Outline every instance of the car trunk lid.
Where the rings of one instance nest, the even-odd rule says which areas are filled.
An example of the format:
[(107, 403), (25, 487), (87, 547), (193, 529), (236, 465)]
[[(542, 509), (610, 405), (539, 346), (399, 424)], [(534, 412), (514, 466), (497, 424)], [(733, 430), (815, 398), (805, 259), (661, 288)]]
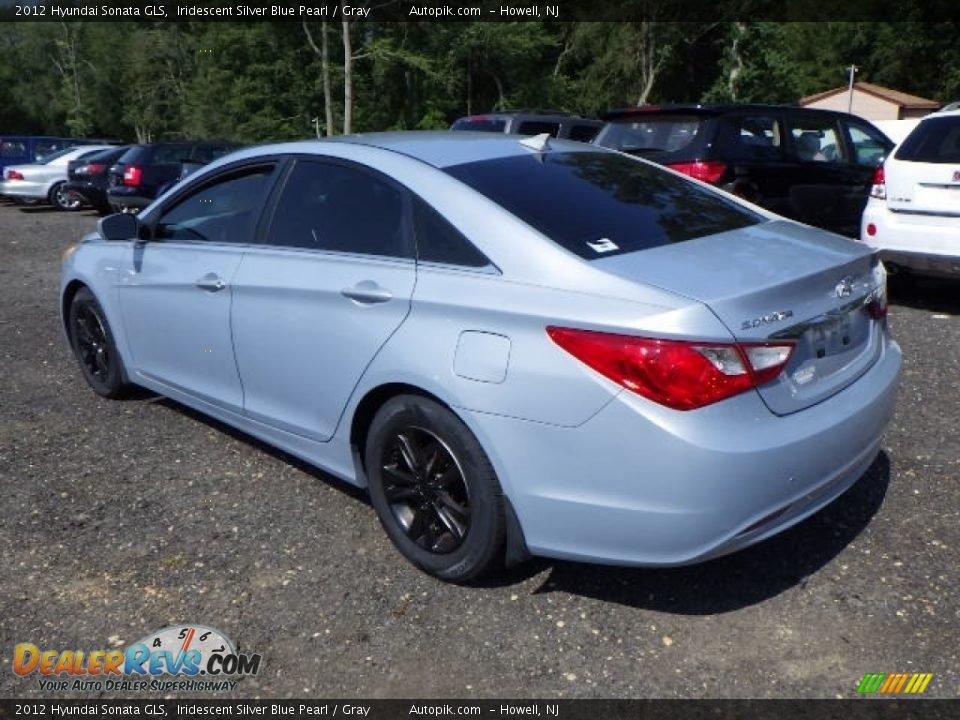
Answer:
[(617, 275), (677, 293), (706, 304), (740, 342), (794, 341), (795, 348), (785, 369), (777, 378), (757, 388), (767, 407), (777, 415), (787, 415), (826, 399), (852, 383), (879, 358), (882, 348), (881, 322), (871, 316), (872, 303), (882, 292), (883, 275), (874, 256), (863, 245), (788, 221), (775, 221), (675, 244), (597, 260), (593, 265)]

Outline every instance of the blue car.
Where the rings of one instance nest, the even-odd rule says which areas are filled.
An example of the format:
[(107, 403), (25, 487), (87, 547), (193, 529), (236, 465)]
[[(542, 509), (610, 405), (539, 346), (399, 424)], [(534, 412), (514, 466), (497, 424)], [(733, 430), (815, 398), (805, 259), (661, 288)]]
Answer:
[(782, 218), (664, 167), (604, 148), (539, 137), (442, 132), (381, 134), (253, 147), (225, 156), (186, 179), (140, 213), (103, 217), (97, 230), (66, 251), (60, 304), (66, 334), (88, 384), (103, 397), (119, 397), (132, 385), (142, 386), (203, 412), (369, 491), (372, 506), (398, 551), (416, 566), (446, 581), (465, 582), (532, 555), (625, 565), (670, 566), (699, 562), (757, 543), (811, 515), (851, 487), (875, 459), (894, 406), (902, 353), (888, 331), (884, 267), (864, 245)]

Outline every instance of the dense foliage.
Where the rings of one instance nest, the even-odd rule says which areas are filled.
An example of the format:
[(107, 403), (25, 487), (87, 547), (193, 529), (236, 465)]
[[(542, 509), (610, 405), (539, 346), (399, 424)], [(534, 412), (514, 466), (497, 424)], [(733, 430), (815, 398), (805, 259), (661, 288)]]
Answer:
[(958, 23), (787, 23), (755, 22), (483, 23), (399, 22), (309, 23), (169, 22), (115, 23), (0, 23), (0, 131), (81, 135), (143, 140), (182, 137), (218, 137), (250, 142), (354, 131), (406, 128), (442, 128), (459, 115), (512, 107), (553, 108), (589, 115), (640, 102), (726, 100), (794, 103), (802, 96), (846, 84), (849, 64), (861, 68), (857, 78), (945, 102), (960, 99), (960, 31)]

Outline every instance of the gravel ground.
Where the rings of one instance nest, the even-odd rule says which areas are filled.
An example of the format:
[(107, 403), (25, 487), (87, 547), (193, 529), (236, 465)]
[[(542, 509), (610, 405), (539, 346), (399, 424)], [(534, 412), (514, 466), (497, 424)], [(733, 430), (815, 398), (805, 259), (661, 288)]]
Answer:
[(900, 400), (880, 458), (851, 491), (813, 518), (761, 546), (701, 566), (653, 571), (534, 561), (482, 587), (452, 587), (434, 581), (406, 564), (389, 544), (363, 494), (247, 437), (169, 401), (147, 395), (123, 402), (103, 401), (87, 389), (61, 338), (56, 308), (60, 253), (68, 242), (94, 227), (95, 215), (0, 205), (0, 481), (0, 697), (43, 696), (35, 681), (12, 673), (13, 645), (29, 641), (43, 648), (92, 650), (124, 645), (162, 627), (190, 621), (221, 629), (242, 651), (263, 653), (264, 669), (235, 690), (236, 697), (713, 697), (851, 697), (864, 672), (932, 672), (927, 697), (960, 697), (960, 600), (956, 589), (960, 534), (960, 388), (960, 285), (926, 280), (895, 292), (890, 321), (906, 356)]

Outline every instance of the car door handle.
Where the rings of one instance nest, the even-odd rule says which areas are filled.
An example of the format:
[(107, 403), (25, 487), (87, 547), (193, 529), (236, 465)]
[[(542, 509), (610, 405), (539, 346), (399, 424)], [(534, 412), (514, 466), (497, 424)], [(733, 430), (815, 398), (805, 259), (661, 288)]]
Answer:
[(365, 280), (356, 284), (352, 287), (345, 288), (340, 291), (343, 296), (358, 303), (365, 304), (374, 304), (383, 303), (391, 300), (393, 296), (390, 291), (380, 286), (374, 281)]
[(226, 288), (226, 283), (218, 276), (214, 273), (211, 272), (196, 281), (196, 287), (209, 292), (217, 292)]

